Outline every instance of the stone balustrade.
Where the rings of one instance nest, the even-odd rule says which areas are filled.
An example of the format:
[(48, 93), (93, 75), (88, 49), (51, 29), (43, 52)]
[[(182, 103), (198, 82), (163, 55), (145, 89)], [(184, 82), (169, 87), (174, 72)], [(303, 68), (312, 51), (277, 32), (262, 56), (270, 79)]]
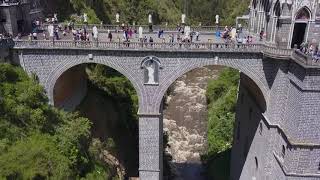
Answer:
[(210, 43), (152, 43), (130, 42), (117, 42), (95, 41), (82, 41), (60, 40), (55, 41), (43, 40), (26, 41), (24, 40), (15, 40), (15, 48), (62, 48), (91, 49), (108, 49), (112, 50), (114, 49), (137, 50), (143, 50), (166, 51), (202, 51), (225, 52), (248, 52), (252, 53), (256, 52), (257, 53), (261, 52), (262, 44), (244, 44)]
[(292, 54), (292, 59), (296, 60), (296, 62), (302, 65), (309, 67), (315, 67), (320, 66), (320, 63), (318, 62), (313, 61), (312, 57), (307, 55), (302, 52), (298, 50), (294, 50)]

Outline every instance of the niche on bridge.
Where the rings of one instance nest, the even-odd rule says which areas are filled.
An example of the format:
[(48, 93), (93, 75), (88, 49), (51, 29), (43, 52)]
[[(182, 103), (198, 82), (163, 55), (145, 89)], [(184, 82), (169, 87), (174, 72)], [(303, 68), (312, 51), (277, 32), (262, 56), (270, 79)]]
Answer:
[(58, 79), (55, 84), (53, 92), (54, 104), (55, 107), (61, 108), (70, 111), (74, 110), (80, 103), (85, 96), (87, 91), (87, 76), (85, 71), (86, 65), (78, 65), (69, 69), (62, 74)]

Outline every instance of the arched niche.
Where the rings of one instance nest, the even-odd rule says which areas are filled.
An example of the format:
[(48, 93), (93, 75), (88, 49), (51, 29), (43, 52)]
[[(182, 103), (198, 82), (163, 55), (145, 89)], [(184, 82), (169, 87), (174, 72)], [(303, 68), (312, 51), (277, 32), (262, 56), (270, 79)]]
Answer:
[(296, 46), (298, 49), (302, 43), (307, 40), (307, 32), (309, 24), (309, 22), (311, 18), (311, 11), (306, 7), (302, 7), (302, 8), (298, 10), (294, 17), (294, 25), (291, 43), (291, 48), (293, 48)]

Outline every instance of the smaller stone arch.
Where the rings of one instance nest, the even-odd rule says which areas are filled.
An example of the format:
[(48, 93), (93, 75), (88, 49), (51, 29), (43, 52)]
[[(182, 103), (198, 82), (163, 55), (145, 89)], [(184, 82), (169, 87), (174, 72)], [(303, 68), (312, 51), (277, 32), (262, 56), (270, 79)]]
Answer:
[(83, 64), (99, 64), (107, 66), (117, 71), (123, 75), (130, 81), (134, 88), (138, 96), (139, 105), (143, 100), (143, 96), (141, 96), (142, 91), (140, 87), (137, 82), (138, 82), (133, 76), (119, 65), (117, 65), (113, 63), (108, 63), (108, 61), (102, 62), (104, 61), (94, 61), (87, 59), (83, 60), (77, 59), (75, 60), (65, 61), (63, 62), (57, 67), (53, 70), (51, 72), (48, 77), (48, 78), (45, 83), (45, 89), (47, 90), (47, 94), (49, 98), (49, 103), (53, 105), (54, 105), (54, 87), (59, 77), (65, 72), (75, 66)]

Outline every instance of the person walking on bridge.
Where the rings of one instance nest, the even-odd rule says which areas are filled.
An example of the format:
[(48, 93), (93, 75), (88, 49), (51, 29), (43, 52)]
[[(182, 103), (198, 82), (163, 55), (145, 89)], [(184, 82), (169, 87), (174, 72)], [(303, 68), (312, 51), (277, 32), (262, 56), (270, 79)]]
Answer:
[(112, 35), (111, 31), (109, 31), (108, 36), (109, 41), (112, 42)]

